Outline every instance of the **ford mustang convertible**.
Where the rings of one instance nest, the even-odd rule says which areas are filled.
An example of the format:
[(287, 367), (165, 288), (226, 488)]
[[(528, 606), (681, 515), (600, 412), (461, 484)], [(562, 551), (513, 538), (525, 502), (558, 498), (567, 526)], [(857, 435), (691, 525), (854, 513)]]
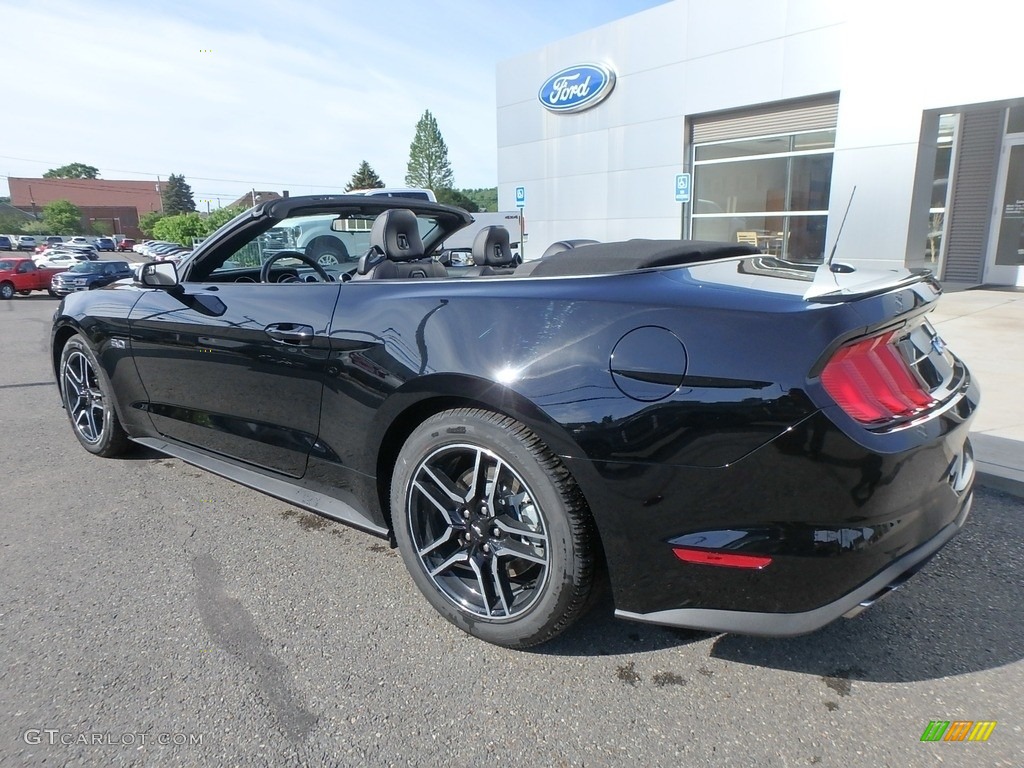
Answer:
[[(180, 263), (146, 263), (134, 278), (64, 298), (52, 327), (52, 364), (73, 432), (86, 451), (114, 458), (135, 442), (394, 543), (420, 591), (441, 615), (470, 634), (505, 647), (525, 647), (549, 640), (579, 619), (607, 583), (619, 617), (665, 625), (765, 635), (799, 635), (862, 610), (918, 570), (963, 527), (971, 505), (974, 463), (967, 432), (980, 395), (976, 382), (927, 321), (941, 290), (927, 272), (867, 272), (840, 264), (807, 265), (774, 258), (749, 245), (675, 240), (561, 241), (536, 260), (517, 265), (500, 226), (478, 233), (469, 267), (445, 264), (444, 240), (472, 219), (460, 209), (429, 202), (338, 195), (279, 199), (258, 205), (227, 224)], [(336, 240), (337, 263), (325, 266), (301, 245), (312, 235)]]

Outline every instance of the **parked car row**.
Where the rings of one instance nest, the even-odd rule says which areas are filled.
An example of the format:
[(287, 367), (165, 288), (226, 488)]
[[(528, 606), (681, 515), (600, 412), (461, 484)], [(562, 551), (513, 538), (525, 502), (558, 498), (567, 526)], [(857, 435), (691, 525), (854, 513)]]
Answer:
[(61, 236), (54, 235), (38, 238), (33, 235), (0, 235), (0, 250), (11, 251), (16, 250), (21, 251), (36, 250), (52, 246), (75, 245), (88, 246), (100, 251), (130, 250), (135, 243), (134, 239), (125, 239), (121, 242), (130, 244), (122, 249), (113, 237), (103, 236), (92, 238), (84, 236), (73, 236), (66, 240)]
[(27, 295), (34, 291), (47, 291), (51, 296), (62, 297), (74, 292), (102, 287), (121, 279), (133, 277), (132, 267), (125, 261), (96, 261), (86, 260), (51, 266), (42, 266), (30, 257), (11, 257), (0, 259), (0, 299), (9, 300), (16, 294)]
[(99, 254), (96, 248), (90, 244), (81, 245), (68, 242), (60, 245), (38, 247), (33, 258), (38, 266), (45, 267), (65, 267), (81, 261), (94, 261), (99, 259)]
[(166, 241), (157, 241), (152, 240), (139, 243), (132, 247), (133, 251), (151, 260), (162, 261), (171, 261), (176, 263), (181, 260), (184, 256), (189, 255), (192, 251), (178, 243)]
[(168, 241), (148, 240), (133, 246), (133, 251), (154, 260), (169, 260), (176, 261), (183, 255), (192, 251), (178, 243)]

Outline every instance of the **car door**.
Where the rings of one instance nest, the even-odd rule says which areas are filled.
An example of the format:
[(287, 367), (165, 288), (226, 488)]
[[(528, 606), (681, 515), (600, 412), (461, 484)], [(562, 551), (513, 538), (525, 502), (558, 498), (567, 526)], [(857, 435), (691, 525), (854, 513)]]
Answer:
[(258, 283), (251, 274), (226, 275), (213, 273), (203, 282), (184, 282), (170, 289), (145, 289), (130, 314), (131, 342), (134, 359), (149, 401), (135, 405), (148, 411), (157, 430), (169, 438), (295, 477), (302, 477), (318, 434), (322, 394), (330, 347), (329, 335), (331, 319), (340, 291), (340, 283), (322, 282)]

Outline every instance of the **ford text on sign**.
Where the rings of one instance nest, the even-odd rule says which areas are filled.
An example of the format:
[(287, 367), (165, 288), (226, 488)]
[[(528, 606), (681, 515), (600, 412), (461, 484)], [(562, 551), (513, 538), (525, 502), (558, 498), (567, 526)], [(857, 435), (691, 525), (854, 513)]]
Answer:
[(554, 112), (575, 112), (584, 110), (594, 106), (606, 98), (614, 87), (615, 75), (609, 68), (598, 64), (581, 64), (561, 70), (553, 75), (542, 85), (537, 97), (545, 108)]

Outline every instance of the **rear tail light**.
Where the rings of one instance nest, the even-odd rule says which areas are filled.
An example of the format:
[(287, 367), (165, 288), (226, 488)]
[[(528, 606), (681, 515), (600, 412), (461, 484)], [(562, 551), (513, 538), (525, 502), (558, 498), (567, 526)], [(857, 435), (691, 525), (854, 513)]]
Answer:
[(840, 348), (827, 363), (821, 375), (822, 384), (828, 393), (847, 414), (862, 424), (880, 424), (905, 418), (925, 410), (936, 403), (929, 390), (913, 372), (894, 344), (895, 331), (871, 337)]

